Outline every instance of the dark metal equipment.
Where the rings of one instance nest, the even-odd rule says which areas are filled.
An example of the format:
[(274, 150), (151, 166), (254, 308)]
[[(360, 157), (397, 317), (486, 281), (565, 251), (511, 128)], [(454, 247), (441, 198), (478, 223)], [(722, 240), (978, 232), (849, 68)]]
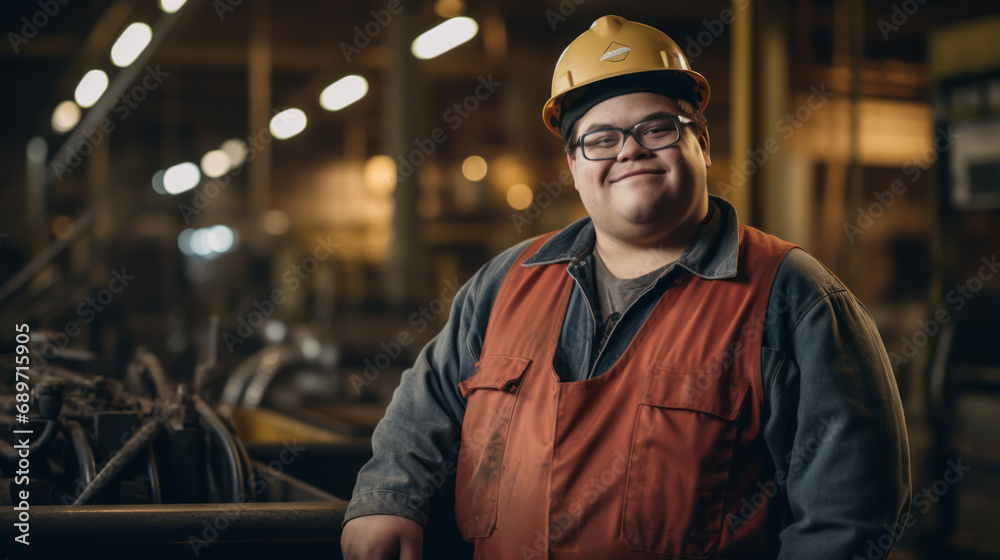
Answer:
[[(230, 419), (222, 416), (186, 384), (174, 384), (153, 354), (140, 347), (136, 352), (123, 381), (73, 370), (86, 364), (58, 365), (53, 361), (30, 373), (32, 393), (28, 423), (17, 414), (14, 387), (0, 381), (0, 533), (6, 548), (21, 531), (15, 526), (27, 510), (32, 557), (45, 550), (47, 558), (72, 557), (157, 557), (252, 557), (293, 543), (324, 558), (339, 558), (339, 534), (347, 502), (284, 473), (304, 449), (293, 440), (286, 443), (281, 459), (269, 463), (252, 461)], [(18, 462), (28, 441), (29, 472)], [(32, 347), (47, 343), (46, 336), (32, 333)], [(6, 370), (13, 370), (13, 355), (0, 358)], [(26, 490), (31, 499), (20, 499)]]

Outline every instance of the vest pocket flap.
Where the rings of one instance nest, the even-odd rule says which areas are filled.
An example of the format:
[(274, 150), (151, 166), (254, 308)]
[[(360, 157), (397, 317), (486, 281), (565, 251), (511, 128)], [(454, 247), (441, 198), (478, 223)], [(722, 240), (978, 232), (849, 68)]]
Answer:
[(726, 420), (734, 420), (738, 415), (749, 387), (749, 381), (744, 378), (732, 376), (730, 371), (718, 371), (680, 370), (672, 368), (657, 368), (647, 377), (640, 401), (641, 404), (664, 408), (686, 409), (710, 414)]
[(469, 378), (459, 383), (459, 387), (464, 398), (468, 398), (469, 394), (474, 390), (479, 389), (510, 390), (519, 384), (532, 360), (516, 356), (499, 355), (486, 357), (476, 363), (476, 372)]

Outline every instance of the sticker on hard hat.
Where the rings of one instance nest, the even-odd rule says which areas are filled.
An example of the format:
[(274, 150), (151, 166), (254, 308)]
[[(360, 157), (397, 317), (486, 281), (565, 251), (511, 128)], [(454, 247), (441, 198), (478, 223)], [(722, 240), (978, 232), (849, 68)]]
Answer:
[(618, 43), (612, 42), (599, 61), (605, 61), (618, 62), (625, 59), (630, 51), (630, 47)]

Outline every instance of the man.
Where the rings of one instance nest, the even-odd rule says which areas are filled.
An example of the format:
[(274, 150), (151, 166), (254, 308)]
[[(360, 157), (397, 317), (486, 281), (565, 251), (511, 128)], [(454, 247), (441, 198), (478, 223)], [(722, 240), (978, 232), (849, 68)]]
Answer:
[(902, 411), (890, 364), (870, 315), (837, 278), (801, 249), (739, 223), (732, 205), (707, 193), (706, 168), (711, 165), (709, 136), (702, 112), (709, 98), (708, 81), (690, 69), (682, 51), (663, 32), (613, 15), (601, 18), (565, 50), (554, 72), (552, 97), (543, 109), (546, 126), (566, 140), (567, 162), (589, 218), (511, 248), (483, 267), (458, 293), (447, 325), (406, 374), (373, 438), (374, 456), (360, 473), (343, 532), (345, 558), (419, 558), (428, 503), (454, 477), (456, 519), (461, 536), (475, 543), (476, 558), (713, 558), (780, 559), (883, 557), (901, 532), (909, 495), (909, 459)]

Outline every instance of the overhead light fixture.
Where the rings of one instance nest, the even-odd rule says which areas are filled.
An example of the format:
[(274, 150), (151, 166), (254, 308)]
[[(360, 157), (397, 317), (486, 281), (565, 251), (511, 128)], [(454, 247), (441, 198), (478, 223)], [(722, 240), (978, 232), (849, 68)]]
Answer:
[(189, 256), (194, 254), (193, 247), (192, 249), (191, 241), (193, 234), (196, 230), (191, 228), (189, 228), (182, 231), (178, 236), (178, 249), (184, 254)]
[(196, 229), (188, 228), (179, 233), (177, 241), (179, 250), (186, 256), (196, 256), (211, 260), (223, 254), (233, 251), (239, 244), (239, 236), (237, 232), (224, 225), (217, 225)]
[(320, 96), (320, 103), (323, 108), (330, 111), (337, 111), (361, 99), (367, 92), (369, 88), (369, 84), (364, 77), (357, 75), (351, 75), (343, 78), (326, 87), (322, 92)]
[(227, 140), (221, 144), (220, 148), (229, 157), (231, 168), (235, 168), (240, 166), (247, 160), (248, 154), (248, 148), (246, 144), (243, 140), (234, 138)]
[(206, 240), (208, 247), (213, 251), (217, 253), (225, 253), (234, 247), (235, 237), (233, 230), (224, 225), (215, 225), (208, 229)]
[(60, 239), (66, 239), (73, 232), (74, 226), (73, 220), (67, 216), (63, 215), (58, 215), (53, 221), (52, 226), (52, 230), (56, 237)]
[(470, 155), (462, 162), (462, 172), (464, 177), (471, 181), (477, 181), (481, 180), (486, 176), (488, 169), (487, 162), (481, 156), (475, 155)]
[(436, 15), (443, 18), (449, 18), (461, 15), (465, 11), (466, 7), (464, 0), (436, 0), (434, 3), (433, 8)]
[(219, 149), (207, 152), (201, 159), (201, 170), (204, 175), (211, 178), (215, 178), (220, 177), (230, 170), (232, 166), (229, 155), (224, 151)]
[(154, 173), (151, 183), (154, 191), (159, 194), (167, 194), (167, 191), (165, 190), (164, 183), (165, 170), (159, 170)]
[(163, 177), (163, 186), (165, 191), (169, 194), (179, 194), (187, 191), (197, 186), (201, 179), (201, 174), (197, 165), (190, 162), (185, 162), (171, 167), (166, 170)]
[(214, 252), (208, 244), (209, 227), (197, 229), (193, 232), (190, 240), (192, 252), (197, 255), (203, 257), (209, 257)]
[(395, 161), (391, 156), (380, 154), (371, 157), (365, 164), (363, 170), (364, 183), (374, 194), (382, 196), (387, 196), (394, 191), (397, 181), (397, 166)]
[(73, 100), (66, 100), (59, 104), (53, 112), (51, 122), (52, 127), (56, 132), (61, 134), (72, 130), (80, 120), (81, 114), (79, 106)]
[(306, 127), (307, 121), (305, 113), (299, 109), (295, 108), (291, 108), (283, 111), (275, 115), (271, 119), (269, 127), (271, 134), (276, 138), (281, 140), (293, 137), (301, 132)]
[(186, 0), (160, 0), (160, 7), (163, 12), (168, 13), (174, 13), (180, 9), (186, 2)]
[(74, 98), (77, 104), (82, 108), (88, 108), (95, 104), (107, 88), (109, 82), (107, 74), (104, 71), (95, 69), (90, 71), (81, 79), (74, 92)]
[(276, 236), (281, 235), (288, 231), (290, 224), (290, 220), (286, 213), (282, 211), (273, 209), (264, 213), (262, 220), (263, 229), (269, 234)]
[(46, 161), (48, 149), (48, 145), (44, 138), (37, 136), (33, 136), (28, 142), (26, 148), (26, 155), (29, 162), (33, 164), (42, 164)]
[(518, 183), (510, 187), (506, 194), (507, 204), (516, 210), (522, 210), (530, 206), (533, 200), (533, 192), (530, 187), (523, 183)]
[(124, 30), (112, 47), (110, 55), (113, 63), (119, 67), (126, 67), (133, 63), (150, 42), (152, 38), (152, 29), (145, 23), (138, 22), (132, 24)]
[(420, 35), (412, 43), (411, 50), (415, 57), (422, 59), (430, 59), (442, 54), (473, 38), (478, 33), (478, 24), (474, 19), (462, 16), (449, 19)]

